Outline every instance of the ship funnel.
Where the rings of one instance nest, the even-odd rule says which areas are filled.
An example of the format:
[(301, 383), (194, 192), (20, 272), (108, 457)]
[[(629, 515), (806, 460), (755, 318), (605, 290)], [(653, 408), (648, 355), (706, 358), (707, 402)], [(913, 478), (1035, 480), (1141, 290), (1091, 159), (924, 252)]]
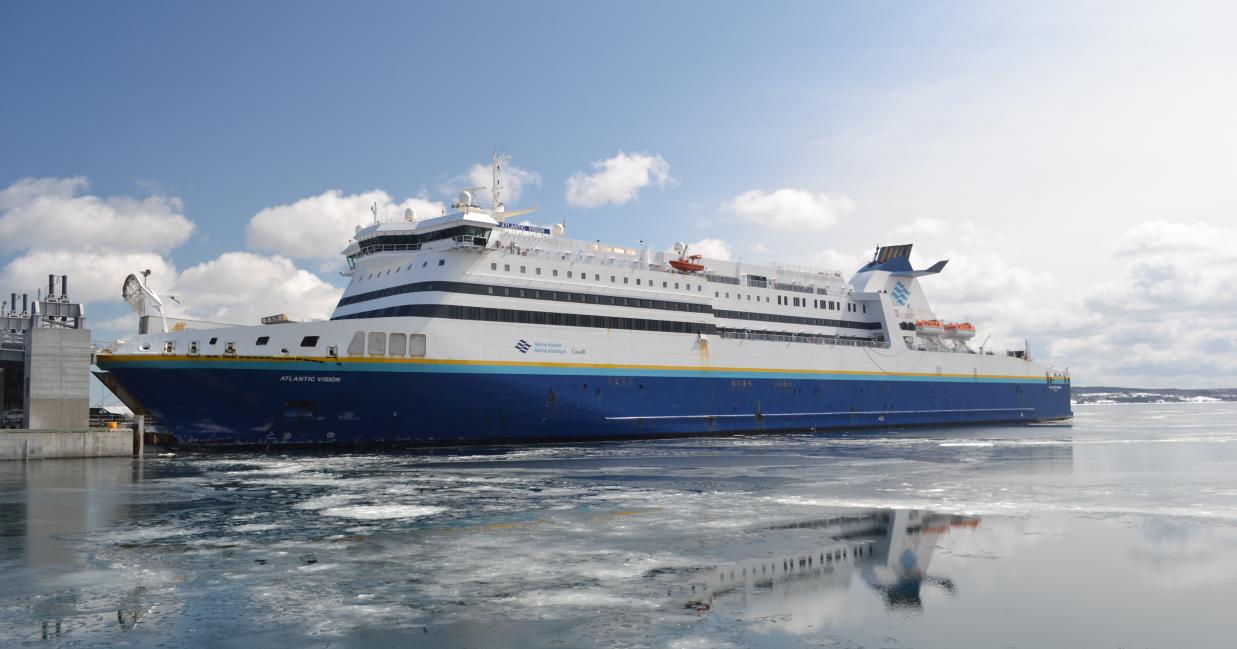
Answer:
[(67, 275), (61, 275), (61, 298), (67, 300)]

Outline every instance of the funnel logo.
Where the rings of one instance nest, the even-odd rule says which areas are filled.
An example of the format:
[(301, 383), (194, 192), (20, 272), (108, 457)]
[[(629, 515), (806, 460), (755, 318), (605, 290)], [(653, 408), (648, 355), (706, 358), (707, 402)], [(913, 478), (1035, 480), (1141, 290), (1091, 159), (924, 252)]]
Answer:
[(531, 346), (529, 342), (525, 340), (521, 339), (514, 346), (519, 352), (527, 354)]
[(910, 296), (910, 291), (902, 282), (897, 281), (891, 293), (898, 304), (904, 306), (907, 302)]

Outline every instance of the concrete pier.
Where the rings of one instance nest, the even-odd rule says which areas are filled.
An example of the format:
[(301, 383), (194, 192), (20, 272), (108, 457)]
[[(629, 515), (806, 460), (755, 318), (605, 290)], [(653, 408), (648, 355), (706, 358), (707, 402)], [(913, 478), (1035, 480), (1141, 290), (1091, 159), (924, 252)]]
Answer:
[(114, 429), (23, 430), (0, 430), (0, 460), (30, 460), (76, 458), (130, 457), (138, 454), (135, 429), (125, 427)]

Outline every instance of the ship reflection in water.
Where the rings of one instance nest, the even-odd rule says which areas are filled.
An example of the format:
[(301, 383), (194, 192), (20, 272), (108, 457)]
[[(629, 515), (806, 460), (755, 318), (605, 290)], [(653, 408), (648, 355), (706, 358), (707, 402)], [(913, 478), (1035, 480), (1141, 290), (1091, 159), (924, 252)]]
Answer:
[(969, 531), (980, 525), (980, 517), (938, 514), (919, 510), (875, 510), (867, 513), (844, 515), (777, 526), (769, 530), (814, 530), (826, 541), (810, 550), (719, 566), (697, 576), (691, 582), (691, 597), (685, 607), (707, 612), (720, 600), (730, 597), (746, 598), (753, 593), (759, 596), (778, 596), (787, 600), (811, 597), (813, 592), (829, 589), (847, 589), (856, 576), (881, 595), (889, 609), (922, 610), (921, 591), (925, 585), (937, 588), (949, 595), (955, 594), (956, 585), (947, 577), (929, 575), (928, 568), (939, 538), (955, 530)]

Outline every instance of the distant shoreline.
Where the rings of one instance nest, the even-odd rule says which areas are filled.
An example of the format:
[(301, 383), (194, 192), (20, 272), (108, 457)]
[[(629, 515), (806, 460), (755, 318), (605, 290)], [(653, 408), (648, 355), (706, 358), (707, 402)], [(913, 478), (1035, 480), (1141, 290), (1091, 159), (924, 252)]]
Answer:
[(1159, 389), (1104, 387), (1073, 387), (1071, 396), (1073, 405), (1105, 405), (1131, 403), (1165, 404), (1184, 403), (1214, 403), (1237, 402), (1237, 388), (1188, 389), (1166, 388)]

